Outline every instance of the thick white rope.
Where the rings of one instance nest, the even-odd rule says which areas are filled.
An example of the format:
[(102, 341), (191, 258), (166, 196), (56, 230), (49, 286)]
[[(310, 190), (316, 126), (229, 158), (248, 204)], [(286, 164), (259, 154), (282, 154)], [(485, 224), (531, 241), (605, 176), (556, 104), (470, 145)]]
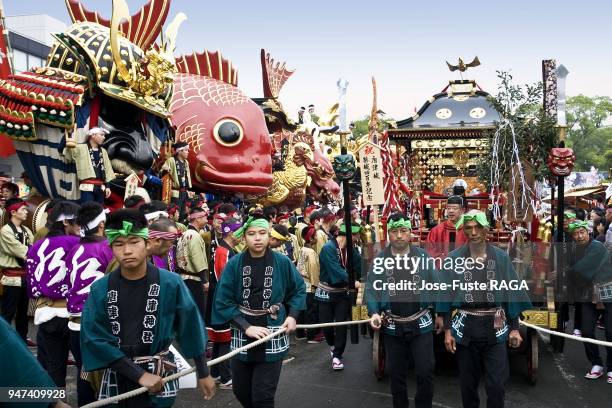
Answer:
[[(286, 328), (281, 328), (260, 339), (257, 340), (222, 356), (207, 362), (209, 367), (220, 363), (231, 358), (236, 355), (266, 342), (286, 332)], [(147, 387), (141, 387), (110, 398), (102, 399), (86, 405), (82, 408), (92, 408), (110, 405), (125, 399), (131, 398), (148, 391)], [(354, 325), (361, 324), (370, 322), (370, 318), (366, 320), (335, 322), (316, 324), (308, 324), (310, 325), (301, 324), (297, 325), (296, 329), (307, 329)], [(164, 378), (164, 382), (169, 382), (192, 373), (196, 371), (196, 367), (179, 372)]]
[[(266, 336), (220, 357), (207, 362), (208, 367), (218, 364), (223, 361), (227, 360), (240, 353), (264, 343), (281, 334), (285, 333), (286, 328), (282, 328)], [(558, 336), (574, 340), (612, 348), (612, 342), (607, 342), (589, 338), (579, 337), (564, 333), (543, 328), (520, 320), (521, 325), (552, 335)], [(86, 405), (82, 408), (92, 408), (104, 406), (145, 393), (148, 389), (144, 386), (110, 398), (100, 400)], [(317, 324), (301, 324), (297, 325), (297, 329), (307, 329), (331, 327), (354, 325), (366, 323), (369, 323), (371, 319), (363, 320), (325, 323)], [(195, 367), (191, 368), (164, 378), (164, 382), (171, 381), (192, 373), (196, 371)]]
[(549, 334), (581, 342), (594, 344), (606, 347), (612, 347), (612, 342), (603, 341), (595, 339), (577, 336), (540, 327), (520, 320), (520, 324), (526, 327), (528, 327), (536, 330), (542, 332)]

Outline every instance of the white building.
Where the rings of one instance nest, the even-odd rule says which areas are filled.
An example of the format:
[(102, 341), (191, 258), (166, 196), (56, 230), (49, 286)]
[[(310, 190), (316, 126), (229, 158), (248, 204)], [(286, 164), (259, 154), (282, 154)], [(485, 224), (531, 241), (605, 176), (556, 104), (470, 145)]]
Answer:
[[(5, 19), (6, 27), (8, 31), (8, 39), (10, 47), (12, 51), (12, 63), (13, 71), (17, 73), (46, 65), (47, 56), (54, 42), (53, 33), (63, 32), (68, 27), (65, 23), (50, 16), (40, 14), (35, 15), (7, 16)], [(0, 172), (18, 179), (23, 171), (23, 168), (16, 154), (7, 159), (0, 161)]]

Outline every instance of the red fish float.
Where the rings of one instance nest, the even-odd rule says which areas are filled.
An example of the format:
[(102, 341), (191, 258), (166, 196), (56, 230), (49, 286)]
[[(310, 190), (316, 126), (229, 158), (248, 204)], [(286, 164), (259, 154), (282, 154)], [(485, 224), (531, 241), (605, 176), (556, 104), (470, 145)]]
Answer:
[(190, 149), (189, 160), (192, 168), (194, 184), (203, 189), (222, 190), (237, 193), (259, 194), (265, 192), (272, 184), (271, 142), (263, 113), (257, 104), (236, 87), (238, 74), (228, 61), (224, 60), (219, 53), (206, 52), (176, 59), (180, 73), (174, 77), (172, 100), (169, 107), (172, 123), (176, 130), (176, 140), (188, 142)]

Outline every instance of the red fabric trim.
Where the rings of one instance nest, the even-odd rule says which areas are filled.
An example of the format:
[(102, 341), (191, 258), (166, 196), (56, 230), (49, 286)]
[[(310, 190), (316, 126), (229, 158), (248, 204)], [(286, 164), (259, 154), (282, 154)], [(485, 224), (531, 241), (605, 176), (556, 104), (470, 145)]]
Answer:
[(229, 329), (221, 331), (217, 331), (213, 329), (209, 328), (207, 328), (208, 339), (213, 342), (218, 343), (227, 343), (231, 341), (231, 330)]
[(95, 127), (98, 127), (98, 122), (101, 105), (101, 98), (99, 94), (94, 97), (94, 98), (91, 103), (89, 121), (89, 129), (91, 129)]
[(80, 181), (80, 184), (90, 184), (99, 186), (104, 185), (105, 185), (105, 182), (101, 180), (95, 179), (86, 179), (88, 180), (84, 180)]
[(5, 269), (3, 270), (2, 271), (3, 275), (7, 276), (8, 277), (20, 277), (25, 276), (25, 270), (21, 269)]

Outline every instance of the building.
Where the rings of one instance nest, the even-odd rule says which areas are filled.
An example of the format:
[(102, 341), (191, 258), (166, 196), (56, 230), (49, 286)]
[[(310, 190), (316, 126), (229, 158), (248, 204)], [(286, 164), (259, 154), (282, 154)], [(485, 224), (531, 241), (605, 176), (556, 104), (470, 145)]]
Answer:
[(457, 179), (463, 180), (469, 208), (487, 209), (491, 203), (484, 185), (476, 173), (477, 164), (489, 153), (489, 138), (500, 119), (500, 114), (489, 101), (489, 93), (483, 92), (474, 80), (455, 80), (449, 82), (443, 91), (431, 97), (414, 116), (397, 122), (398, 128), (388, 130), (389, 138), (404, 149), (404, 159), (409, 187), (414, 191), (422, 210), (421, 218), (428, 227), (442, 219), (447, 196), (453, 194), (452, 186)]
[[(66, 29), (67, 25), (63, 22), (47, 15), (23, 15), (19, 16), (7, 16), (5, 19), (6, 27), (8, 31), (8, 39), (11, 52), (11, 56), (13, 72), (17, 73), (29, 70), (36, 67), (44, 66), (54, 40), (52, 33), (62, 32)], [(0, 162), (0, 174), (4, 174), (17, 178), (22, 174), (23, 168), (16, 154)]]

